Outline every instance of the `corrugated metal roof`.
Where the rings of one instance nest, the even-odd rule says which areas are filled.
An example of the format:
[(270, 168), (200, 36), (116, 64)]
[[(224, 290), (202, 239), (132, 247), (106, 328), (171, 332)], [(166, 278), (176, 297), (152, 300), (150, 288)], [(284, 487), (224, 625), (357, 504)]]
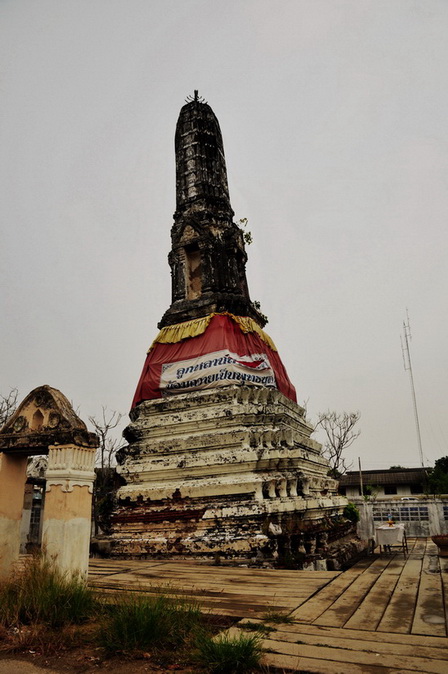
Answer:
[[(382, 470), (362, 471), (362, 478), (365, 486), (369, 485), (374, 486), (395, 484), (400, 485), (406, 484), (409, 485), (420, 485), (425, 482), (427, 473), (426, 469), (412, 469), (390, 470), (386, 471)], [(351, 471), (340, 477), (340, 486), (348, 486), (359, 485), (359, 471)]]

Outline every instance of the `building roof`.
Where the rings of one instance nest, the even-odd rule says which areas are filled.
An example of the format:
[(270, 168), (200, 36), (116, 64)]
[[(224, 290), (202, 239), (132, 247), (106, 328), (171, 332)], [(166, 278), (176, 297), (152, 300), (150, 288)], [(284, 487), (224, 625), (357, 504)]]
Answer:
[[(381, 470), (376, 470), (362, 471), (362, 477), (364, 485), (372, 485), (370, 486), (397, 484), (403, 485), (422, 484), (426, 479), (429, 468), (399, 468), (401, 469)], [(350, 471), (340, 477), (340, 486), (359, 486), (359, 471)]]

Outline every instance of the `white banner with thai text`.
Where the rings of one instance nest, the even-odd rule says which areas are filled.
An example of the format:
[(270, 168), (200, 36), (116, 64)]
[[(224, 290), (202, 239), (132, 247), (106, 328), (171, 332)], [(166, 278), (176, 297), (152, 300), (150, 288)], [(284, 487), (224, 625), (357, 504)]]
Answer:
[(163, 364), (160, 382), (160, 389), (165, 393), (186, 391), (235, 384), (243, 384), (276, 388), (275, 376), (267, 355), (263, 353), (240, 356), (225, 350), (202, 355), (195, 358), (178, 362)]

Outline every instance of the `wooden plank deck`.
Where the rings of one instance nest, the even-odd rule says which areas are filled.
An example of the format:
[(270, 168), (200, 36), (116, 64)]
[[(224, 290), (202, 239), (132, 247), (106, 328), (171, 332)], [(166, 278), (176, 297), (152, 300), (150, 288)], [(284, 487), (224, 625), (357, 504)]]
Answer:
[(185, 561), (152, 562), (140, 561), (116, 561), (92, 559), (90, 564), (89, 583), (105, 592), (127, 591), (140, 591), (158, 594), (162, 591), (189, 597), (198, 602), (204, 610), (209, 610), (214, 613), (238, 617), (261, 617), (270, 612), (279, 612), (288, 613), (304, 603), (315, 593), (341, 574), (338, 572), (305, 572), (218, 566), (213, 566)]
[[(247, 622), (269, 624), (272, 631), (262, 636), (265, 650), (264, 660), (266, 665), (294, 672), (303, 671), (327, 674), (347, 674), (416, 672), (448, 674), (448, 560), (438, 558), (437, 549), (430, 540), (418, 539), (409, 541), (409, 553), (407, 557), (400, 553), (385, 556), (373, 555), (364, 559), (345, 572), (315, 572), (254, 569), (196, 564), (189, 562), (91, 560), (89, 579), (92, 585), (104, 592), (129, 590), (156, 593), (165, 590), (193, 598), (207, 611), (243, 618), (236, 627), (231, 628), (230, 634), (239, 633)], [(288, 614), (293, 623), (270, 624), (265, 616), (271, 612)]]

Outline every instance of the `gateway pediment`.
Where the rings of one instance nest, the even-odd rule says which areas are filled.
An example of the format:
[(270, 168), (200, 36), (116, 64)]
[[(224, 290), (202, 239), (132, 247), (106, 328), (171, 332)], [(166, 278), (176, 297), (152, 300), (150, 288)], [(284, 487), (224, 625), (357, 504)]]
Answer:
[(76, 414), (68, 399), (57, 389), (45, 385), (37, 388), (30, 392), (0, 431), (0, 452), (17, 453), (29, 455), (47, 454), (50, 445), (65, 445), (71, 443), (87, 447), (96, 447), (98, 443), (96, 435), (88, 431), (86, 425)]

